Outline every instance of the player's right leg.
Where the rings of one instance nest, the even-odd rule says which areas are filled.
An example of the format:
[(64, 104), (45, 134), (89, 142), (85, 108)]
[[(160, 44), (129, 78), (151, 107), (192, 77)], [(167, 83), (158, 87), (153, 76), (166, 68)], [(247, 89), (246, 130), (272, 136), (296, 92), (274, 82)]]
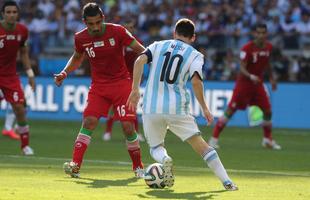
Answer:
[(232, 191), (234, 190), (238, 190), (238, 188), (232, 181), (229, 177), (217, 153), (215, 149), (209, 146), (205, 141), (200, 135), (195, 135), (191, 137), (187, 140), (187, 141), (198, 154), (202, 156), (203, 160), (207, 163), (208, 166), (220, 180), (222, 183), (225, 189), (228, 190)]
[(232, 117), (236, 110), (229, 107), (228, 107), (223, 116), (219, 118), (213, 130), (213, 136), (209, 139), (208, 144), (214, 148), (219, 148), (218, 142), (219, 138), (220, 135), (223, 130), (231, 117)]
[(72, 161), (69, 162), (65, 162), (63, 167), (66, 174), (68, 174), (72, 177), (74, 178), (78, 178), (80, 176), (79, 171), (81, 167), (83, 160), (84, 155), (91, 141), (91, 136), (93, 131), (96, 127), (99, 121), (97, 117), (90, 116), (86, 116), (83, 120), (82, 128), (81, 128), (75, 141), (73, 152)]
[(263, 121), (262, 125), (264, 136), (262, 142), (262, 146), (266, 148), (269, 148), (275, 150), (281, 150), (281, 146), (277, 144), (275, 140), (272, 137), (272, 123), (271, 119), (272, 117), (271, 104), (269, 98), (269, 97), (267, 94), (267, 90), (262, 86), (258, 88), (256, 92), (256, 96), (254, 104), (255, 105), (259, 106), (263, 112)]
[(20, 136), (21, 144), (21, 148), (24, 155), (33, 155), (34, 153), (33, 149), (29, 146), (29, 125), (27, 124), (25, 107), (23, 103), (13, 103), (11, 104), (16, 117), (17, 122), (17, 126), (16, 130), (17, 132)]
[(110, 103), (106, 101), (103, 97), (96, 93), (95, 87), (93, 87), (89, 90), (87, 101), (88, 103), (83, 113), (83, 119), (82, 126), (78, 134), (74, 144), (73, 155), (72, 161), (65, 163), (64, 166), (65, 173), (69, 174), (72, 177), (79, 177), (79, 171), (81, 167), (84, 155), (91, 141), (91, 137), (93, 130), (97, 127), (99, 120), (101, 116), (107, 116), (110, 105)]
[(146, 114), (142, 116), (143, 122), (143, 127), (146, 138), (148, 143), (150, 147), (150, 154), (155, 161), (159, 163), (163, 164), (164, 172), (164, 182), (167, 187), (172, 187), (174, 184), (174, 180), (175, 180), (173, 172), (173, 163), (172, 159), (168, 154), (165, 148), (164, 147), (164, 139), (166, 135), (167, 127), (167, 123), (165, 119), (165, 115), (155, 114)]

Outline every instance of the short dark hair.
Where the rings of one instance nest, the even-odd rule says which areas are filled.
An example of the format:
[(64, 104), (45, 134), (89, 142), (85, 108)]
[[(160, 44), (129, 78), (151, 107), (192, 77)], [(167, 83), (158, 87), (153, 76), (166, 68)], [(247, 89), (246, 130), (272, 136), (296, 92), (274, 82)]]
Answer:
[(254, 29), (255, 31), (260, 28), (265, 29), (267, 32), (268, 29), (266, 24), (264, 23), (259, 23), (255, 25)]
[(0, 11), (4, 12), (6, 7), (9, 6), (17, 6), (15, 7), (19, 10), (18, 4), (14, 1), (10, 0), (7, 0), (7, 2), (6, 0), (2, 6), (2, 10)]
[(195, 30), (195, 26), (193, 22), (189, 19), (185, 18), (178, 20), (175, 26), (175, 32), (179, 35), (189, 38), (192, 38), (194, 36)]
[(99, 14), (102, 16), (103, 16), (103, 13), (101, 9), (98, 4), (94, 3), (87, 3), (83, 8), (83, 18), (85, 21), (86, 17), (93, 17)]

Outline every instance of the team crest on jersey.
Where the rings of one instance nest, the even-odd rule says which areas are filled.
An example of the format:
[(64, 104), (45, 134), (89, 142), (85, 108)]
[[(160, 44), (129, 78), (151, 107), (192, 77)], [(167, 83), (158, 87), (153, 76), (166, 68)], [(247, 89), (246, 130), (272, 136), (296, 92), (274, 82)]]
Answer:
[(5, 39), (10, 40), (15, 40), (15, 35), (7, 35), (7, 38)]
[(104, 45), (104, 41), (99, 41), (92, 43), (94, 44), (94, 48), (99, 47), (105, 46)]
[(109, 42), (111, 46), (115, 46), (115, 42), (114, 38), (110, 38), (109, 41)]

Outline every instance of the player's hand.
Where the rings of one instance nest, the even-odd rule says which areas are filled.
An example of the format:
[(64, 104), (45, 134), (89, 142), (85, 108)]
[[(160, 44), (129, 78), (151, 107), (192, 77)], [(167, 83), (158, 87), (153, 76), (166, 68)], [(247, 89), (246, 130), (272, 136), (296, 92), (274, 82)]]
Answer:
[(250, 74), (250, 77), (249, 77), (252, 82), (256, 84), (261, 83), (262, 82), (260, 78), (257, 76), (253, 74)]
[(36, 87), (35, 81), (35, 78), (33, 77), (28, 77), (28, 83), (31, 87), (34, 92)]
[(212, 124), (214, 120), (213, 116), (207, 108), (203, 110), (203, 113), (205, 117), (208, 122), (208, 125), (211, 125)]
[(126, 103), (126, 107), (127, 105), (129, 109), (130, 110), (135, 112), (137, 108), (138, 103), (140, 98), (140, 94), (139, 89), (134, 89), (136, 90), (132, 90), (130, 94)]
[(67, 73), (64, 71), (62, 71), (62, 72), (58, 74), (54, 74), (54, 81), (55, 83), (58, 87), (61, 86), (61, 85), (63, 81), (67, 76)]

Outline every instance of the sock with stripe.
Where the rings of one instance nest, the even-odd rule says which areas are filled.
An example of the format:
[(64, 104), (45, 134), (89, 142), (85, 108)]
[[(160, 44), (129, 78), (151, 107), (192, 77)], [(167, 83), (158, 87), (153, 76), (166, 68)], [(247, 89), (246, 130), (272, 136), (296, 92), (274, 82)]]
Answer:
[(25, 122), (17, 122), (17, 125), (16, 130), (18, 134), (20, 134), (21, 145), (21, 149), (22, 149), (27, 146), (29, 145), (29, 125)]
[(203, 160), (207, 163), (208, 166), (221, 181), (223, 183), (226, 181), (231, 181), (224, 167), (221, 162), (217, 153), (212, 147), (210, 147), (206, 149), (202, 156)]
[(136, 170), (138, 168), (143, 169), (143, 164), (141, 160), (141, 155), (139, 142), (137, 133), (132, 134), (134, 135), (129, 136), (128, 135), (126, 139), (127, 149), (129, 154), (132, 161), (132, 166), (133, 170)]
[(73, 157), (72, 161), (76, 163), (80, 168), (81, 166), (85, 152), (86, 151), (89, 144), (91, 140), (91, 137), (92, 131), (84, 128), (81, 128), (79, 133), (75, 141), (73, 153)]

